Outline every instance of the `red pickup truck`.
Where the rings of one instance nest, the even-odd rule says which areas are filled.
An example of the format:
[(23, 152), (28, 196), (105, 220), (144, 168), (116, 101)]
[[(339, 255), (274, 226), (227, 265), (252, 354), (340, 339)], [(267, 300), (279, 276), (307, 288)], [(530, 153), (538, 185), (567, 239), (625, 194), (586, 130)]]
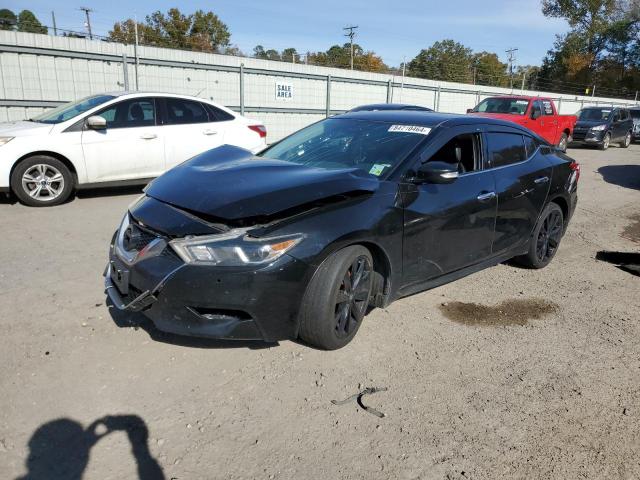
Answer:
[(490, 97), (483, 100), (475, 107), (466, 112), (470, 114), (511, 121), (532, 130), (551, 144), (556, 146), (563, 151), (566, 151), (567, 145), (571, 140), (577, 119), (576, 115), (559, 115), (553, 101), (549, 98), (540, 97), (512, 96), (502, 96)]

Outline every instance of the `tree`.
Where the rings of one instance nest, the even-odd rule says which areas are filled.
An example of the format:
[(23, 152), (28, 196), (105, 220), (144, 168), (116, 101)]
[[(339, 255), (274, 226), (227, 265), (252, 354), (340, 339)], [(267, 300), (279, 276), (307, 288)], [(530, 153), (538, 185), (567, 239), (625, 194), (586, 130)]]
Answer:
[[(342, 45), (334, 45), (325, 52), (307, 52), (307, 57), (308, 63), (316, 65), (339, 68), (350, 68), (351, 48), (350, 42)], [(354, 43), (353, 47), (354, 57), (354, 70), (377, 72), (386, 72), (390, 69), (383, 61), (381, 57), (377, 55), (372, 51), (364, 51), (360, 45)]]
[(507, 71), (507, 64), (501, 62), (496, 54), (484, 51), (479, 53), (475, 53), (472, 58), (473, 79), (474, 83), (482, 85), (505, 86), (509, 86), (509, 79)]
[[(206, 12), (199, 10), (189, 15), (185, 15), (176, 8), (170, 8), (166, 14), (159, 11), (154, 12), (146, 17), (144, 23), (138, 23), (139, 44), (150, 45), (164, 47), (188, 49), (206, 52), (222, 52), (229, 46), (230, 34), (226, 25), (212, 12)], [(109, 33), (109, 39), (117, 42), (133, 43), (135, 39), (135, 22), (131, 18), (121, 22), (117, 22)]]
[(291, 47), (292, 48), (287, 48), (282, 51), (281, 55), (281, 59), (284, 61), (291, 62), (295, 62), (296, 60), (299, 56), (297, 51), (295, 48)]
[(229, 45), (230, 34), (226, 25), (221, 21), (217, 15), (210, 11), (205, 13), (203, 10), (198, 10), (192, 15), (189, 35), (192, 40), (193, 44), (199, 46), (198, 50), (216, 52), (221, 48)]
[(437, 80), (461, 82), (468, 83), (472, 83), (472, 69), (473, 59), (472, 50), (457, 42), (450, 39), (435, 42), (432, 46), (427, 49), (423, 49), (408, 65), (410, 75)]
[(8, 9), (0, 9), (0, 30), (15, 30), (17, 23), (17, 17), (14, 12)]
[(18, 31), (30, 33), (34, 33), (47, 34), (48, 32), (47, 27), (43, 26), (40, 22), (32, 12), (28, 10), (23, 10), (18, 14), (17, 25)]
[(572, 93), (585, 93), (585, 89), (595, 84), (599, 86), (599, 91), (611, 95), (624, 94), (626, 90), (638, 89), (637, 64), (634, 59), (637, 44), (640, 6), (636, 0), (543, 0), (542, 8), (545, 16), (563, 18), (568, 22), (571, 29), (566, 35), (557, 36), (554, 46), (545, 57), (540, 74), (540, 80), (544, 86)]

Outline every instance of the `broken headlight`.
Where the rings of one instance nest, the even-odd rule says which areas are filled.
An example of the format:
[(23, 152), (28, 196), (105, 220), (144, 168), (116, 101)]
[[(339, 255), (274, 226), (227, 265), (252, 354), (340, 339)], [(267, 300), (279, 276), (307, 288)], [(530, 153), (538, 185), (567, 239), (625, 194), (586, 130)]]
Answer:
[(233, 231), (226, 234), (194, 237), (172, 240), (169, 244), (185, 263), (221, 266), (233, 266), (256, 265), (268, 263), (274, 261), (292, 248), (303, 239), (302, 235), (260, 239), (247, 236), (244, 231)]

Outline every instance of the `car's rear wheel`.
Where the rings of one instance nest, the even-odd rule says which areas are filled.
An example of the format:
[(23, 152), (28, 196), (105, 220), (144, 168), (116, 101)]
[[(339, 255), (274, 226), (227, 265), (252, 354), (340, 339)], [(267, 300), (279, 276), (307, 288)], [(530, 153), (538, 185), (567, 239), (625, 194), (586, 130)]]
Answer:
[(621, 147), (624, 148), (628, 148), (631, 143), (631, 140), (632, 136), (631, 132), (627, 132), (627, 133), (624, 139), (620, 144)]
[(62, 203), (72, 194), (74, 180), (72, 174), (64, 163), (53, 157), (42, 155), (37, 155), (26, 159), (20, 162), (13, 171), (11, 177), (11, 189), (20, 201), (26, 205), (40, 207), (57, 205)]
[(563, 212), (559, 205), (552, 202), (547, 205), (543, 211), (531, 237), (528, 253), (516, 259), (520, 264), (528, 267), (538, 269), (543, 268), (548, 265), (555, 255), (557, 251), (564, 232), (564, 217)]
[(603, 140), (602, 144), (599, 145), (600, 150), (607, 150), (610, 144), (611, 139), (611, 135), (610, 133), (606, 133)]
[(567, 151), (568, 141), (568, 136), (566, 133), (562, 133), (557, 146), (562, 152), (566, 152)]
[(300, 314), (300, 338), (311, 345), (321, 349), (330, 350), (339, 349), (351, 341), (359, 328), (368, 309), (371, 294), (373, 274), (373, 261), (370, 251), (362, 246), (351, 246), (337, 252), (323, 262), (309, 284), (302, 303)]

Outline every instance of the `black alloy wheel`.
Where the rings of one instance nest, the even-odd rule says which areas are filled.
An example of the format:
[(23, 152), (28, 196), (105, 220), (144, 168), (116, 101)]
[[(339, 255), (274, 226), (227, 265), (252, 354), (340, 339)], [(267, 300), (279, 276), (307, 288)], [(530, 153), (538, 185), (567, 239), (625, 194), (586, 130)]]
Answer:
[(358, 327), (365, 315), (368, 307), (372, 276), (371, 274), (372, 270), (371, 262), (367, 256), (361, 255), (355, 259), (346, 271), (343, 278), (336, 297), (335, 312), (335, 327), (337, 336), (341, 338), (350, 336)]
[(539, 231), (536, 243), (536, 255), (539, 261), (542, 262), (550, 260), (555, 254), (562, 236), (563, 225), (562, 212), (558, 210), (552, 210), (543, 221), (542, 226)]
[(526, 267), (537, 269), (543, 268), (550, 263), (557, 252), (560, 242), (564, 233), (564, 215), (562, 210), (557, 203), (551, 202), (545, 208), (541, 214), (538, 222), (532, 234), (529, 244), (528, 252), (521, 256), (514, 258), (518, 263)]
[(302, 302), (299, 315), (299, 337), (309, 345), (326, 350), (334, 350), (344, 347), (353, 339), (363, 322), (364, 317), (368, 312), (373, 285), (374, 265), (370, 251), (362, 245), (352, 245), (332, 254), (322, 262), (309, 283)]

